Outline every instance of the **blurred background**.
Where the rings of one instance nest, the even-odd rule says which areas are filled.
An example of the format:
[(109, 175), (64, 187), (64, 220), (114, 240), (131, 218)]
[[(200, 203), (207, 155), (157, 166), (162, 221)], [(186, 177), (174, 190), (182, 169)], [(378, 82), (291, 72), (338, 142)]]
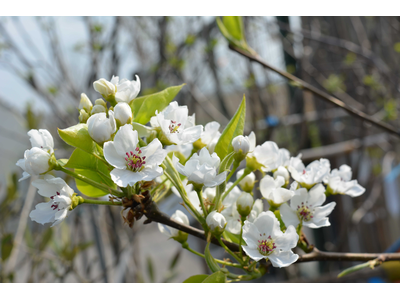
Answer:
[[(196, 123), (201, 125), (216, 119), (224, 127), (235, 112), (244, 93), (247, 100), (246, 134), (255, 130), (258, 145), (270, 139), (290, 151), (293, 156), (302, 153), (305, 164), (322, 157), (330, 159), (332, 169), (346, 163), (353, 168), (353, 176), (366, 190), (365, 194), (355, 199), (345, 196), (332, 196), (326, 201), (336, 201), (337, 205), (330, 217), (332, 226), (304, 232), (320, 250), (344, 252), (398, 252), (400, 248), (400, 214), (398, 138), (350, 116), (340, 109), (292, 85), (288, 81), (231, 51), (218, 29), (214, 17), (0, 17), (0, 168), (0, 235), (1, 241), (0, 282), (181, 282), (189, 276), (209, 272), (205, 262), (197, 256), (180, 250), (180, 245), (161, 234), (154, 223), (144, 225), (141, 219), (132, 229), (122, 223), (119, 208), (87, 206), (76, 208), (61, 225), (53, 228), (30, 221), (29, 214), (35, 205), (43, 201), (28, 180), (17, 182), (23, 172), (14, 164), (30, 146), (26, 132), (30, 129), (47, 128), (54, 137), (57, 158), (69, 157), (71, 149), (58, 138), (56, 127), (65, 128), (78, 122), (78, 108), (81, 92), (86, 93), (93, 102), (99, 97), (91, 83), (100, 78), (111, 79), (112, 75), (133, 79), (136, 73), (143, 84), (139, 96), (159, 91), (169, 86), (187, 83), (176, 98), (180, 105), (188, 105), (190, 113), (196, 113)], [(400, 17), (244, 17), (247, 42), (268, 63), (290, 73), (339, 98), (349, 105), (398, 128), (400, 64)], [(350, 262), (312, 262), (298, 264), (282, 269), (273, 269), (258, 282), (391, 282), (400, 280), (400, 262), (389, 262), (373, 270), (368, 269), (340, 279), (336, 278), (340, 271), (355, 264)], [(170, 215), (180, 207), (178, 198), (172, 195), (160, 204), (161, 209)], [(205, 242), (194, 238), (189, 238), (191, 247), (203, 252)], [(216, 246), (214, 255), (222, 257), (224, 252)]]

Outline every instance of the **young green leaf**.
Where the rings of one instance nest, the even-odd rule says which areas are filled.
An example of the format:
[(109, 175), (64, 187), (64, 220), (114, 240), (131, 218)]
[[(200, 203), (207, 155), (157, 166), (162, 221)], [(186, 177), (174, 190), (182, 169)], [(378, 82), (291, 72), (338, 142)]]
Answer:
[(201, 283), (208, 277), (210, 276), (206, 274), (198, 274), (200, 275), (195, 275), (188, 278), (184, 281), (182, 282), (185, 283)]
[(217, 271), (206, 278), (202, 283), (225, 283), (226, 281), (226, 275), (221, 271)]
[(65, 129), (58, 129), (59, 136), (68, 144), (76, 148), (81, 149), (86, 152), (91, 153), (95, 150), (95, 144), (90, 136), (88, 131), (87, 124), (78, 124)]
[(1, 241), (1, 258), (3, 262), (7, 260), (9, 257), (13, 248), (13, 236), (10, 232), (9, 234), (4, 235)]
[(134, 118), (133, 122), (144, 124), (148, 123), (153, 115), (154, 116), (156, 111), (160, 112), (166, 108), (179, 92), (185, 84), (170, 87), (160, 92), (153, 94), (145, 96), (140, 97), (133, 100), (130, 104), (133, 114)]
[[(87, 169), (75, 169), (74, 172), (78, 174), (82, 175), (90, 179), (99, 183), (103, 183), (105, 187), (107, 186), (111, 188), (116, 189), (116, 186), (112, 180), (105, 175), (104, 174), (106, 174), (107, 170), (102, 170), (103, 174), (97, 171), (95, 171)], [(86, 183), (80, 180), (76, 179), (76, 184), (79, 191), (85, 195), (94, 198), (103, 196), (108, 194), (108, 193), (101, 190), (92, 186), (92, 185)]]
[(222, 161), (228, 153), (233, 151), (232, 143), (232, 139), (239, 135), (243, 135), (244, 126), (245, 122), (246, 106), (246, 100), (244, 95), (243, 99), (238, 109), (235, 114), (222, 133), (215, 147), (215, 151), (221, 160)]

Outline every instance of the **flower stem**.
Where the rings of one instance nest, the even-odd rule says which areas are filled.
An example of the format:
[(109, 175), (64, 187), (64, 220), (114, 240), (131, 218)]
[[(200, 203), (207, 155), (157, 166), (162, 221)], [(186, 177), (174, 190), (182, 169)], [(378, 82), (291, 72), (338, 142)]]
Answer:
[(232, 190), (236, 185), (240, 183), (241, 180), (243, 180), (243, 178), (249, 174), (250, 174), (250, 170), (246, 168), (245, 168), (244, 172), (241, 177), (237, 179), (227, 191), (222, 195), (221, 202), (225, 199), (225, 198)]
[(122, 206), (122, 202), (104, 201), (99, 200), (89, 199), (82, 198), (84, 204), (92, 204), (103, 205), (118, 206)]
[(241, 259), (226, 246), (221, 239), (221, 237), (218, 237), (218, 240), (221, 246), (233, 257), (242, 265), (244, 264), (243, 260)]
[[(227, 266), (238, 268), (242, 268), (243, 267), (239, 264), (237, 264), (221, 260), (217, 259), (214, 258), (217, 263)], [(182, 244), (182, 246), (185, 250), (186, 249), (192, 253), (197, 255), (203, 258), (205, 258), (204, 254), (202, 254), (194, 250), (187, 245)]]
[(80, 180), (107, 193), (113, 194), (114, 195), (118, 197), (123, 197), (124, 193), (121, 192), (112, 188), (99, 183), (94, 181), (93, 180), (69, 170), (59, 165), (55, 168), (55, 169), (63, 172), (75, 178), (76, 179)]
[(233, 167), (231, 171), (227, 177), (226, 182), (228, 182), (231, 177), (239, 166), (241, 164), (239, 163), (235, 160), (233, 164)]
[(243, 231), (243, 228), (244, 222), (243, 218), (241, 218), (241, 227), (239, 239), (239, 246), (240, 256), (242, 260), (243, 258), (242, 242)]
[(197, 194), (199, 198), (200, 203), (202, 208), (204, 217), (207, 217), (208, 213), (204, 203), (204, 201), (202, 193), (202, 188), (198, 189), (195, 189)]

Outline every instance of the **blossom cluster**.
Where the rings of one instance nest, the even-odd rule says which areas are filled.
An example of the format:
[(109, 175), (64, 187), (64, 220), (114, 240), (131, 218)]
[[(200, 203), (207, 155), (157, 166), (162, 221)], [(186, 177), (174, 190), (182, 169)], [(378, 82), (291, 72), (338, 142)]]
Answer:
[[(257, 146), (255, 134), (230, 136), (220, 132), (221, 125), (214, 121), (204, 125), (196, 125), (195, 115), (189, 115), (188, 106), (181, 106), (171, 99), (163, 108), (156, 100), (145, 105), (154, 109), (153, 113), (145, 117), (149, 110), (135, 109), (146, 100), (137, 98), (140, 91), (139, 77), (132, 81), (113, 76), (110, 82), (102, 78), (93, 83), (93, 87), (104, 99), (99, 98), (94, 103), (82, 93), (79, 108), (79, 125), (59, 131), (60, 137), (69, 144), (84, 151), (95, 163), (95, 170), (105, 180), (100, 182), (69, 170), (85, 164), (73, 155), (66, 164), (55, 158), (53, 136), (45, 129), (29, 131), (32, 148), (25, 151), (24, 156), (16, 164), (23, 169), (22, 180), (35, 175), (33, 183), (40, 195), (50, 198), (49, 202), (38, 204), (30, 215), (32, 220), (42, 224), (49, 223), (56, 225), (66, 218), (70, 210), (83, 203), (94, 204), (93, 200), (81, 198), (63, 179), (49, 174), (55, 171), (62, 171), (122, 201), (139, 194), (147, 187), (156, 185), (150, 193), (154, 199), (161, 189), (168, 189), (172, 184), (172, 191), (182, 198), (185, 207), (202, 225), (205, 231), (218, 239), (237, 240), (245, 253), (256, 262), (266, 258), (276, 267), (287, 267), (299, 258), (292, 249), (296, 247), (302, 227), (318, 228), (330, 225), (329, 216), (335, 206), (335, 202), (325, 203), (328, 195), (343, 194), (356, 198), (366, 191), (352, 177), (351, 169), (347, 164), (331, 170), (330, 161), (322, 158), (305, 166), (300, 155), (292, 157), (287, 150), (269, 140)], [(172, 227), (159, 225), (160, 231), (184, 245), (188, 235)], [(189, 226), (189, 220), (184, 212), (177, 210), (171, 219)], [(228, 154), (221, 154), (220, 148), (228, 150)], [(108, 171), (99, 171), (100, 164)], [(256, 182), (256, 173), (261, 177)], [(260, 198), (256, 197), (258, 189)]]

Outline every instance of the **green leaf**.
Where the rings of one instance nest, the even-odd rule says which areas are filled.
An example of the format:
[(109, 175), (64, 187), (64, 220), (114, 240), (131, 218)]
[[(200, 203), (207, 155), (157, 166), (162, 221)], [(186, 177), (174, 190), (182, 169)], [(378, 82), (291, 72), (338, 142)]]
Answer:
[(156, 111), (160, 112), (166, 108), (179, 92), (185, 84), (181, 84), (183, 85), (169, 87), (162, 91), (157, 93), (137, 98), (130, 102), (130, 104), (134, 117), (133, 122), (144, 124), (148, 123), (153, 115), (154, 116)]
[(223, 236), (226, 240), (234, 243), (239, 244), (240, 238), (239, 240), (239, 235), (236, 235), (231, 233), (226, 230), (223, 232)]
[[(102, 174), (97, 171), (95, 171), (87, 169), (74, 169), (75, 173), (82, 175), (94, 181), (105, 184), (105, 186), (116, 189), (116, 186), (113, 181), (109, 178), (107, 176)], [(94, 198), (103, 196), (108, 194), (108, 193), (94, 187), (80, 180), (76, 179), (76, 184), (79, 191), (85, 195)], [(109, 170), (102, 170), (104, 174)]]
[(211, 254), (209, 249), (210, 243), (208, 243), (205, 249), (204, 256), (205, 254), (205, 259), (207, 264), (211, 270), (212, 272), (216, 272), (220, 271), (220, 267), (219, 266)]
[(180, 258), (182, 250), (180, 248), (176, 253), (172, 260), (171, 261), (169, 268), (170, 271), (173, 271), (175, 268)]
[(200, 275), (195, 275), (188, 278), (184, 281), (182, 282), (185, 283), (201, 283), (208, 277), (210, 276), (206, 274), (198, 274)]
[(225, 283), (226, 281), (226, 275), (221, 271), (217, 271), (219, 272), (216, 272), (207, 277), (202, 283)]
[(63, 166), (67, 168), (78, 169), (88, 169), (96, 171), (98, 162), (100, 162), (97, 158), (90, 154), (78, 148), (73, 151), (73, 152), (68, 162)]
[(242, 17), (238, 16), (223, 16), (222, 21), (226, 29), (233, 38), (239, 41), (243, 41), (245, 40), (244, 35), (244, 31)]
[(87, 124), (80, 123), (80, 124), (75, 125), (65, 129), (58, 129), (59, 136), (68, 144), (76, 148), (82, 149), (84, 151), (89, 153), (93, 153), (95, 148), (95, 144), (90, 136), (88, 132)]
[(9, 234), (4, 235), (1, 241), (1, 257), (3, 262), (7, 260), (9, 257), (12, 251), (13, 247), (13, 236), (10, 232)]
[(221, 160), (222, 162), (227, 154), (233, 151), (232, 142), (233, 138), (239, 135), (243, 135), (244, 125), (245, 121), (246, 107), (246, 100), (244, 95), (243, 99), (238, 109), (233, 117), (222, 133), (215, 147), (215, 151)]

